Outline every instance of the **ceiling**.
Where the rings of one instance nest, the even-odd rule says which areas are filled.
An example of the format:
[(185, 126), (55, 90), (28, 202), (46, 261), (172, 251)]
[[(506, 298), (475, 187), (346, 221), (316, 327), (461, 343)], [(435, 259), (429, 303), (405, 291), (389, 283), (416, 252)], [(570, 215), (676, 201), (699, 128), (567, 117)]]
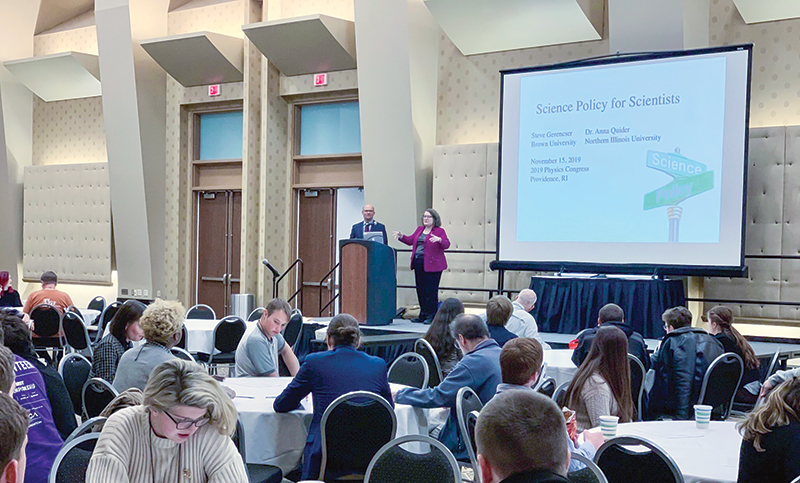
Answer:
[(36, 35), (49, 30), (69, 20), (94, 9), (94, 0), (41, 0), (41, 3), (34, 34)]

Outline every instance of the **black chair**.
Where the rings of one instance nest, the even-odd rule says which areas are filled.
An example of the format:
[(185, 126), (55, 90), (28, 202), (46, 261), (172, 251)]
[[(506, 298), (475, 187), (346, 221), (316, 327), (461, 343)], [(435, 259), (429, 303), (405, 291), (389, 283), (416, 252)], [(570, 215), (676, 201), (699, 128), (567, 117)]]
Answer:
[(428, 387), (436, 387), (444, 379), (439, 359), (435, 351), (428, 341), (423, 338), (419, 338), (414, 345), (414, 351), (422, 356), (427, 362), (429, 372)]
[(414, 352), (410, 352), (401, 355), (392, 363), (388, 371), (388, 382), (400, 384), (421, 389), (427, 388), (429, 377), (429, 370), (428, 365), (423, 356)]
[(69, 353), (59, 362), (58, 371), (64, 381), (72, 402), (74, 411), (76, 415), (82, 415), (82, 394), (85, 383), (89, 380), (89, 376), (92, 368), (92, 363), (85, 357), (78, 353)]
[(186, 349), (186, 348), (188, 333), (188, 332), (186, 327), (184, 323), (182, 326), (181, 333), (181, 338), (179, 342), (174, 346), (182, 349)]
[(467, 449), (468, 461), (459, 460), (459, 463), (465, 463), (472, 468), (475, 476), (474, 482), (480, 483), (480, 470), (477, 461), (477, 449), (474, 437), (470, 437), (470, 430), (471, 429), (474, 436), (474, 424), (470, 429), (471, 419), (469, 415), (473, 413), (478, 414), (484, 406), (477, 393), (469, 387), (462, 387), (458, 392), (456, 398), (456, 416), (459, 432)]
[(92, 418), (98, 416), (115, 397), (119, 395), (118, 391), (109, 383), (103, 379), (99, 378), (90, 378), (84, 385), (82, 392), (83, 418)]
[[(599, 448), (595, 456), (594, 461), (606, 477), (609, 483), (684, 483), (683, 476), (674, 460), (662, 449), (654, 443), (643, 438), (627, 436), (613, 438), (607, 441)], [(638, 447), (635, 452), (627, 447)], [(640, 447), (646, 448), (643, 452)]]
[(390, 404), (380, 396), (366, 391), (355, 391), (343, 395), (334, 400), (323, 413), (321, 424), (321, 438), (322, 454), (319, 479), (327, 482), (343, 476), (354, 475), (364, 475), (372, 459), (381, 447), (394, 438), (397, 426), (396, 415)]
[(764, 382), (770, 377), (776, 373), (779, 367), (780, 361), (780, 348), (778, 348), (772, 356), (770, 362), (764, 375), (761, 381)]
[[(197, 359), (208, 365), (211, 372), (215, 371), (216, 366), (220, 364), (232, 365), (235, 364), (235, 353), (238, 345), (246, 330), (246, 324), (242, 319), (236, 316), (227, 316), (219, 321), (215, 327), (212, 338), (212, 345), (213, 349), (211, 354), (200, 352), (197, 353)], [(219, 352), (214, 353), (215, 350)]]
[[(428, 436), (420, 435), (407, 435), (391, 441), (378, 450), (368, 467), (363, 483), (460, 483), (462, 479), (458, 464), (453, 455), (442, 443)], [(423, 453), (405, 450), (401, 446), (408, 443), (412, 443), (428, 447), (429, 451)]]
[(608, 480), (600, 468), (590, 459), (579, 453), (571, 452), (571, 459), (581, 463), (586, 467), (583, 469), (568, 473), (567, 478), (574, 483), (608, 483)]
[(246, 467), (248, 474), (249, 481), (252, 483), (281, 483), (283, 480), (283, 475), (281, 469), (275, 466), (269, 465), (246, 463), (246, 453), (245, 432), (240, 420), (237, 419), (235, 432), (232, 438), (234, 443), (237, 448)]
[(40, 304), (33, 308), (30, 313), (30, 317), (33, 322), (32, 332), (38, 336), (33, 338), (34, 346), (39, 354), (52, 361), (47, 353), (47, 349), (53, 349), (56, 354), (55, 360), (59, 359), (58, 354), (62, 352), (66, 342), (63, 336), (62, 320), (62, 316), (58, 309), (51, 305), (45, 304)]
[(93, 351), (91, 341), (85, 324), (80, 314), (73, 311), (67, 311), (62, 318), (62, 325), (67, 345), (76, 351), (80, 352), (87, 351), (90, 357), (93, 355)]
[(90, 334), (94, 334), (94, 338), (93, 341), (95, 345), (99, 343), (102, 338), (105, 328), (122, 305), (120, 301), (115, 301), (105, 307), (98, 320), (96, 327), (86, 327)]
[[(87, 306), (87, 309), (93, 310), (97, 310), (101, 312), (105, 309), (106, 305), (106, 301), (104, 297), (101, 296), (97, 296), (91, 300)], [(89, 321), (90, 323), (93, 321)]]
[(205, 304), (196, 304), (189, 309), (186, 314), (185, 319), (196, 319), (213, 320), (217, 318), (213, 308)]
[(283, 331), (283, 336), (285, 341), (293, 350), (296, 349), (297, 344), (301, 336), (303, 325), (303, 316), (299, 309), (294, 309), (286, 326)]
[(550, 398), (553, 396), (556, 390), (556, 380), (552, 377), (546, 377), (538, 382), (535, 388), (536, 391)]
[(67, 444), (73, 440), (85, 434), (87, 434), (96, 430), (100, 431), (108, 418), (102, 416), (98, 416), (86, 420), (71, 433), (63, 443)]
[(260, 319), (265, 309), (264, 307), (258, 307), (255, 309), (248, 315), (247, 320), (249, 322), (256, 321)]
[(100, 437), (100, 433), (89, 433), (78, 437), (63, 446), (57, 455), (49, 474), (48, 483), (82, 483), (85, 481), (86, 471), (97, 441)]
[(742, 377), (744, 369), (744, 365), (741, 357), (734, 353), (724, 353), (718, 357), (711, 363), (704, 376), (697, 404), (703, 404), (713, 406), (711, 417), (714, 420), (725, 420), (729, 416), (735, 395)]
[(628, 354), (630, 366), (631, 389), (632, 395), (632, 400), (635, 406), (637, 413), (637, 419), (640, 420), (643, 418), (642, 409), (643, 411), (642, 403), (644, 384), (645, 371), (643, 363), (635, 356), (631, 354)]
[(170, 349), (170, 352), (178, 358), (184, 360), (192, 362), (197, 362), (191, 354), (186, 350), (182, 348), (178, 347), (174, 347)]
[(558, 386), (555, 390), (552, 396), (552, 399), (560, 408), (566, 405), (565, 397), (566, 393), (571, 381), (567, 381)]

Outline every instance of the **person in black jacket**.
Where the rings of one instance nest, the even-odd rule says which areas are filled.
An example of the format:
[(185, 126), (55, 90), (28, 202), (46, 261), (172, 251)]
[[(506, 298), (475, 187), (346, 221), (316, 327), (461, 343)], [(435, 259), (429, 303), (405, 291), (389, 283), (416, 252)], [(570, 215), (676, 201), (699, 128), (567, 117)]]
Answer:
[(653, 385), (649, 393), (649, 413), (653, 418), (665, 416), (675, 419), (690, 419), (693, 414), (693, 405), (697, 403), (703, 379), (711, 362), (724, 352), (722, 344), (703, 329), (691, 326), (692, 314), (687, 308), (681, 306), (668, 309), (662, 316), (667, 334), (663, 338), (659, 349), (652, 357), (652, 366), (655, 372)]
[[(624, 312), (620, 306), (610, 303), (605, 305), (599, 310), (598, 317), (598, 327), (607, 325), (616, 327), (622, 330), (625, 334), (628, 340), (628, 353), (637, 357), (643, 365), (646, 372), (650, 367), (650, 357), (648, 353), (646, 344), (641, 334), (635, 331), (628, 325), (624, 322)], [(582, 332), (578, 337), (578, 345), (574, 351), (572, 357), (572, 361), (578, 368), (588, 355), (597, 330), (596, 328), (590, 328)]]
[(11, 287), (11, 279), (8, 271), (0, 271), (0, 307), (22, 307), (22, 304), (19, 293)]
[(27, 326), (17, 314), (10, 311), (0, 311), (0, 316), (4, 337), (4, 345), (10, 349), (14, 354), (30, 362), (42, 375), (45, 385), (45, 390), (51, 406), (53, 419), (57, 429), (62, 438), (66, 438), (78, 427), (71, 399), (61, 376), (52, 366), (44, 364), (37, 358), (31, 339), (30, 331)]

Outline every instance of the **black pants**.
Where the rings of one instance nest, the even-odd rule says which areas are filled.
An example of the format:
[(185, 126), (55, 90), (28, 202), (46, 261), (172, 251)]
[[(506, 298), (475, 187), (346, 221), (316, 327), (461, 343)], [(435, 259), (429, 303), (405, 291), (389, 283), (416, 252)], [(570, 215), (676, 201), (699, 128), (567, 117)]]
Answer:
[(420, 317), (421, 320), (432, 319), (436, 312), (438, 304), (438, 290), (442, 272), (424, 272), (424, 265), (422, 257), (415, 257), (413, 263), (413, 267), (415, 275), (416, 289), (419, 303), (421, 308)]

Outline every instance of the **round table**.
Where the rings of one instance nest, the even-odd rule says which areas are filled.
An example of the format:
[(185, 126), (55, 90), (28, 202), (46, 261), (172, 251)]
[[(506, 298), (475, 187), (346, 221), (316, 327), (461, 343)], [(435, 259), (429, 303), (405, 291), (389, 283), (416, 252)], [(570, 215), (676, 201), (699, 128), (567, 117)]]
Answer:
[(687, 483), (698, 481), (711, 482), (736, 482), (738, 474), (739, 451), (742, 439), (735, 427), (736, 422), (724, 421), (712, 421), (708, 429), (697, 429), (694, 421), (652, 421), (619, 424), (617, 436), (638, 436), (649, 440), (659, 446), (675, 460)]
[[(280, 467), (285, 475), (299, 463), (305, 444), (308, 430), (313, 414), (313, 409), (310, 395), (302, 401), (303, 408), (287, 413), (276, 413), (273, 408), (273, 401), (291, 381), (291, 377), (262, 377), (258, 378), (227, 378), (222, 384), (234, 390), (237, 394), (233, 400), (245, 431), (246, 463), (267, 464)], [(410, 434), (428, 434), (427, 410), (404, 405), (395, 404), (395, 412), (397, 419), (397, 437)]]
[(544, 361), (547, 365), (546, 374), (547, 377), (554, 377), (557, 387), (564, 383), (572, 380), (577, 370), (577, 368), (571, 359), (573, 352), (571, 349), (550, 349), (544, 351)]

